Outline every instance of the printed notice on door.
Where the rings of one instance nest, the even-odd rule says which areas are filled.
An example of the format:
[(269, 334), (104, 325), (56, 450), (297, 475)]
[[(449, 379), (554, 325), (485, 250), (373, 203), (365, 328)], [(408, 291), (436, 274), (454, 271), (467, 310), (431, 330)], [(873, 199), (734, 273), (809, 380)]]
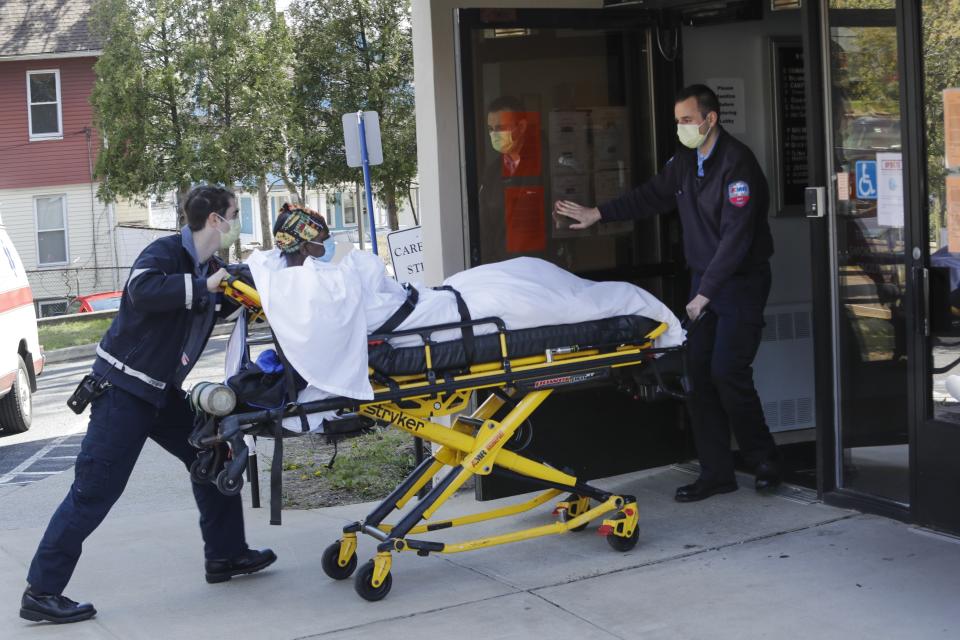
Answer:
[(876, 157), (877, 171), (877, 210), (878, 224), (882, 226), (903, 228), (904, 224), (904, 204), (902, 174), (902, 153), (877, 153)]

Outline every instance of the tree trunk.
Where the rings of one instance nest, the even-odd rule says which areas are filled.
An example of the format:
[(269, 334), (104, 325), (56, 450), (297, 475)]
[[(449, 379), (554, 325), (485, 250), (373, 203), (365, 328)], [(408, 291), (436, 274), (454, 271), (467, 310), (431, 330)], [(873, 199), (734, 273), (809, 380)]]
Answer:
[(398, 207), (396, 192), (394, 189), (390, 189), (386, 195), (386, 200), (388, 219), (388, 224), (391, 230), (399, 230)]
[(296, 204), (303, 206), (305, 205), (305, 198), (301, 194), (297, 187), (289, 177), (286, 171), (284, 171), (281, 176), (284, 183), (288, 190), (288, 192)]
[(261, 175), (257, 181), (259, 209), (260, 211), (260, 221), (262, 240), (261, 246), (264, 250), (268, 250), (272, 248), (272, 227), (269, 214), (268, 194), (265, 175)]
[(412, 196), (412, 190), (408, 185), (407, 192), (407, 196), (413, 218), (415, 227), (420, 225), (417, 209)]
[(359, 238), (360, 249), (364, 250), (366, 247), (364, 236), (364, 230), (367, 225), (367, 220), (364, 219), (363, 205), (365, 202), (362, 197), (362, 191), (359, 183), (355, 181), (355, 207)]
[(186, 225), (187, 221), (185, 207), (186, 199), (190, 189), (190, 185), (181, 185), (176, 192), (176, 200), (175, 204), (177, 215), (177, 228), (179, 229)]

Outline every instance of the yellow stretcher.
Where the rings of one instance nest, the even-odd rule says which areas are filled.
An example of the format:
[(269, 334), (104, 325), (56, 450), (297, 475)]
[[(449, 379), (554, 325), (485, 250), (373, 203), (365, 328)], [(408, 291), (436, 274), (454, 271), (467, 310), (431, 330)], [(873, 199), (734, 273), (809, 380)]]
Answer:
[[(593, 521), (601, 520), (599, 531), (615, 551), (627, 551), (638, 542), (638, 506), (633, 496), (610, 493), (579, 480), (573, 475), (526, 456), (511, 445), (531, 415), (555, 390), (588, 385), (619, 384), (635, 392), (650, 387), (679, 398), (684, 392), (668, 389), (665, 376), (682, 374), (683, 347), (655, 349), (652, 342), (667, 329), (667, 324), (652, 322), (652, 329), (621, 344), (559, 345), (535, 356), (512, 357), (508, 349), (508, 332), (496, 318), (402, 331), (423, 336), (424, 372), (390, 377), (370, 370), (375, 396), (368, 402), (339, 397), (301, 404), (292, 402), (279, 409), (242, 412), (214, 419), (192, 440), (197, 447), (210, 448), (229, 442), (232, 458), (217, 479), (217, 486), (226, 492), (238, 491), (246, 456), (243, 435), (252, 432), (280, 434), (279, 422), (282, 418), (335, 409), (353, 411), (440, 446), (363, 519), (346, 526), (340, 539), (325, 549), (322, 559), (323, 570), (333, 579), (344, 580), (357, 570), (357, 536), (364, 533), (379, 541), (375, 557), (360, 568), (355, 577), (355, 590), (365, 599), (373, 601), (385, 598), (392, 585), (391, 564), (393, 553), (406, 552), (451, 554), (583, 529)], [(546, 490), (525, 502), (456, 518), (436, 519), (438, 511), (470, 478), (494, 473), (538, 484)], [(433, 370), (430, 333), (484, 323), (498, 323), (500, 354), (498, 361), (475, 364), (455, 373)], [(421, 534), (516, 515), (558, 499), (553, 510), (556, 520), (541, 526), (454, 543), (445, 543), (421, 539)], [(261, 312), (256, 291), (241, 282), (231, 282), (225, 292), (246, 305), (254, 315)], [(486, 398), (468, 415), (473, 393), (487, 391)], [(438, 424), (430, 419), (455, 415), (451, 427)], [(370, 337), (372, 345), (400, 334)], [(402, 512), (392, 525), (386, 521), (394, 511)]]

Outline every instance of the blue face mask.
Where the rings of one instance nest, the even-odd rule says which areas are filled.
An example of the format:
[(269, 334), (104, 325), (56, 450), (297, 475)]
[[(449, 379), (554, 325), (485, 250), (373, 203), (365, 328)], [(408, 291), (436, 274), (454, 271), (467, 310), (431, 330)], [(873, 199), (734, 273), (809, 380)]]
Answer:
[(322, 262), (330, 262), (333, 258), (335, 253), (336, 247), (336, 243), (332, 237), (328, 237), (322, 244), (325, 250), (324, 255), (316, 259)]

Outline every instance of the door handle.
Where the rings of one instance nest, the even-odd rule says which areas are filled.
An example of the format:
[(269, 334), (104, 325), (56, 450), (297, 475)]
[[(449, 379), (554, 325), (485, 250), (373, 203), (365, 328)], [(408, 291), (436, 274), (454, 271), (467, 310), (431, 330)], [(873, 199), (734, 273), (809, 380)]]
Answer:
[(930, 288), (929, 269), (922, 266), (915, 266), (913, 269), (915, 273), (914, 281), (918, 289), (920, 310), (919, 317), (921, 321), (919, 325), (924, 337), (930, 337)]

